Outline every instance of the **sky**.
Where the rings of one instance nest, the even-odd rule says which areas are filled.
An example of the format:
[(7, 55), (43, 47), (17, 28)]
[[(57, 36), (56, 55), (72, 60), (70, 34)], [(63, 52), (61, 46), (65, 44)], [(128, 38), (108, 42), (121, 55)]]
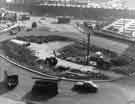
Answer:
[(135, 0), (127, 0), (127, 5), (126, 6), (131, 8), (135, 8)]
[[(130, 8), (135, 8), (135, 0), (120, 0), (122, 1), (126, 1), (126, 5), (124, 5)], [(105, 2), (109, 0), (91, 0), (94, 1), (101, 2)], [(115, 1), (116, 1), (117, 0), (115, 0)]]
[[(135, 8), (135, 0), (121, 0), (121, 1), (126, 1), (126, 4), (125, 5), (126, 7), (128, 7), (128, 8)], [(97, 1), (97, 2), (105, 2), (110, 0), (92, 0), (92, 1)], [(117, 0), (114, 0), (117, 1)], [(118, 1), (119, 1), (119, 0)]]

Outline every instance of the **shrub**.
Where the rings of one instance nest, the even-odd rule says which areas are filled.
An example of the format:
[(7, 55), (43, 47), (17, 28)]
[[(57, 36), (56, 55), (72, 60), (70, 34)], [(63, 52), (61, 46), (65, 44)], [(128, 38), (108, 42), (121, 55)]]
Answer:
[(34, 60), (37, 60), (37, 58), (33, 53), (32, 51), (23, 46), (18, 45), (9, 41), (6, 41), (1, 44), (3, 44), (2, 47), (6, 55), (13, 59), (14, 59), (19, 62), (21, 63), (25, 63), (30, 66), (36, 65), (35, 64)]
[(18, 37), (15, 39), (26, 41), (37, 43), (42, 42), (46, 43), (44, 42), (57, 41), (73, 41), (73, 39), (67, 37), (54, 35), (50, 35), (52, 36), (28, 36), (22, 37)]
[(69, 70), (69, 67), (59, 66), (58, 66), (54, 68), (54, 72), (55, 71), (63, 72)]
[(110, 60), (113, 65), (117, 66), (121, 66), (129, 64), (132, 62), (132, 59), (127, 56), (119, 56)]
[(110, 70), (112, 70), (112, 71), (119, 74), (128, 75), (130, 74), (130, 70), (127, 68), (123, 68), (117, 67)]

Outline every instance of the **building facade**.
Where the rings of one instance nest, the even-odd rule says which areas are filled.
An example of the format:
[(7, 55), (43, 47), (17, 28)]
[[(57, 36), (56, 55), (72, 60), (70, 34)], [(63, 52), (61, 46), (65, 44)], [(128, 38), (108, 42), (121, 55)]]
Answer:
[[(9, 1), (7, 0), (8, 1), (8, 3), (12, 3), (12, 4), (33, 4), (33, 3), (37, 3), (43, 1), (43, 0), (9, 0)], [(4, 0), (5, 2), (6, 0)], [(9, 1), (10, 1), (10, 2)]]

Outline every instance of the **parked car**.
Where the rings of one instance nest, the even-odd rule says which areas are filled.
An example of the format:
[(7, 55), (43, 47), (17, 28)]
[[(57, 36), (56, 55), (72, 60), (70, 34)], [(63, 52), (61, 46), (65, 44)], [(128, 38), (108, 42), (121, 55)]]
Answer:
[(19, 81), (18, 80), (18, 75), (11, 75), (7, 77), (7, 85), (8, 89), (12, 89), (16, 87), (17, 86)]
[(96, 93), (98, 90), (98, 86), (91, 81), (88, 81), (84, 82), (78, 82), (73, 86), (72, 90), (75, 91), (82, 93)]
[(35, 83), (32, 89), (32, 93), (35, 94), (41, 94), (54, 95), (58, 94), (58, 86), (57, 81), (53, 80), (46, 79), (45, 81), (45, 79), (41, 79), (36, 81), (35, 82)]

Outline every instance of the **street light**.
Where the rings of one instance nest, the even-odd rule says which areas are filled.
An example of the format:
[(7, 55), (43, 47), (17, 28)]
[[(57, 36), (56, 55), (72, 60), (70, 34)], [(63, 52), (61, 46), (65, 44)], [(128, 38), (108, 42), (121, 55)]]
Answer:
[(94, 34), (93, 29), (93, 27), (92, 26), (88, 26), (88, 25), (85, 21), (84, 24), (84, 28), (87, 35), (87, 48), (86, 61), (87, 66), (89, 64), (89, 60), (90, 50), (90, 36)]

